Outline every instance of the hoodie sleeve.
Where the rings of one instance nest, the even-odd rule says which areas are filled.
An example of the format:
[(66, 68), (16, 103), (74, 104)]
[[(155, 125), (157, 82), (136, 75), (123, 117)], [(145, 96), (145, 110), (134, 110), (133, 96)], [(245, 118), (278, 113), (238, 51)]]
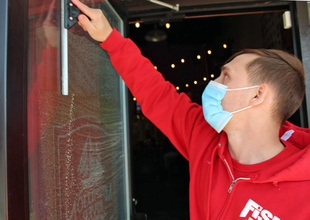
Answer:
[(205, 122), (203, 116), (201, 106), (195, 103), (192, 103), (189, 97), (183, 93), (179, 94), (171, 83), (165, 80), (161, 74), (156, 69), (155, 71), (154, 66), (147, 58), (143, 57), (137, 46), (129, 39), (123, 38), (120, 33), (114, 29), (108, 38), (100, 44), (103, 49), (107, 50), (110, 56), (111, 62), (141, 106), (143, 114), (169, 138), (172, 143), (186, 159), (189, 159), (189, 149), (192, 133), (194, 128), (197, 123)]

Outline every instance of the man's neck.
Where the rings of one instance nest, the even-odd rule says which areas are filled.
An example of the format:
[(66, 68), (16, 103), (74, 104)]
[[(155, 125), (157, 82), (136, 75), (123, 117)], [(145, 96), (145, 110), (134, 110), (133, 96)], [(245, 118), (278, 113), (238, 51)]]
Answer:
[(247, 127), (243, 131), (241, 130), (231, 132), (227, 132), (228, 138), (228, 148), (231, 155), (233, 159), (234, 159), (240, 163), (245, 164), (257, 164), (272, 158), (281, 152), (285, 148), (279, 139), (278, 132), (279, 134), (279, 129), (275, 127), (269, 126), (263, 126), (261, 130)]

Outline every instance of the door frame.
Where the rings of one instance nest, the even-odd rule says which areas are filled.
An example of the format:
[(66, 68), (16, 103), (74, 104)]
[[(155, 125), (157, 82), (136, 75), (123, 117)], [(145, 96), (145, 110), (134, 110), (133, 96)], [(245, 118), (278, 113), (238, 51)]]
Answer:
[(299, 48), (300, 52), (300, 57), (303, 62), (304, 69), (305, 71), (306, 85), (306, 89), (305, 100), (303, 103), (302, 107), (304, 112), (305, 112), (304, 117), (305, 115), (304, 121), (305, 121), (309, 122), (303, 127), (308, 127), (309, 129), (310, 123), (310, 65), (309, 61), (310, 57), (310, 43), (309, 39), (310, 35), (310, 2), (302, 1), (298, 1), (294, 6), (296, 11), (295, 16), (295, 22), (293, 22), (295, 25), (296, 32), (298, 33), (296, 37), (297, 39), (298, 37), (298, 43), (297, 47)]
[(27, 64), (28, 42), (28, 0), (5, 0), (7, 7), (7, 27), (6, 31), (7, 37), (7, 46), (6, 51), (7, 55), (6, 83), (6, 111), (6, 124), (4, 128), (6, 132), (6, 159), (6, 190), (7, 200), (5, 217), (9, 219), (29, 219), (28, 169), (27, 129), (27, 74), (28, 68)]
[(7, 205), (6, 183), (7, 175), (6, 177), (7, 172), (6, 163), (7, 165), (6, 138), (6, 131), (7, 133), (6, 126), (6, 84), (7, 60), (6, 62), (7, 56), (7, 32), (4, 30), (7, 30), (7, 12), (8, 2), (7, 0), (3, 0), (0, 7), (0, 39), (0, 219), (6, 219), (7, 208), (6, 203)]

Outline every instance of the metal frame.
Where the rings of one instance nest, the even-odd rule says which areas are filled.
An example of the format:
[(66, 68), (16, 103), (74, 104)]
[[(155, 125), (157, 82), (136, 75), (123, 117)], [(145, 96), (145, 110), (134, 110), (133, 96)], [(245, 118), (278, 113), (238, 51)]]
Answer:
[[(126, 219), (132, 219), (133, 210), (132, 197), (132, 188), (131, 155), (131, 151), (130, 142), (131, 144), (130, 136), (131, 138), (130, 129), (130, 117), (129, 98), (129, 94), (128, 89), (124, 82), (120, 76), (120, 92), (121, 106), (123, 110), (122, 112), (123, 126), (124, 131), (123, 136), (124, 148), (125, 168), (124, 166), (125, 171), (126, 187), (125, 191), (127, 192), (126, 199), (126, 210), (128, 215)], [(123, 6), (122, 2), (119, 0), (109, 0), (105, 2), (115, 13), (122, 21), (120, 33), (125, 37), (127, 37), (128, 29), (128, 25), (123, 25), (128, 23), (128, 14), (127, 10)]]
[[(125, 177), (125, 192), (128, 193), (124, 196), (126, 199), (126, 211), (127, 215), (126, 219), (130, 219), (130, 215), (132, 214), (131, 199), (132, 201), (131, 188), (131, 175), (130, 156), (131, 158), (130, 149), (129, 124), (128, 100), (128, 90), (123, 80), (119, 76), (120, 84), (121, 104), (122, 108), (123, 130), (124, 128), (123, 137), (124, 153), (125, 165), (124, 169)], [(117, 6), (112, 4), (108, 1), (106, 1), (106, 3), (109, 7), (122, 22), (120, 26), (121, 26), (119, 32), (124, 36), (126, 31), (125, 30), (123, 18), (119, 15), (119, 13), (113, 8)]]
[[(306, 88), (306, 92), (305, 99), (300, 109), (304, 113), (300, 115), (302, 116), (304, 122), (303, 127), (309, 127), (310, 125), (310, 65), (309, 61), (310, 57), (310, 40), (309, 42), (310, 31), (309, 27), (310, 23), (310, 18), (309, 14), (310, 12), (309, 3), (300, 1), (296, 2), (296, 6), (295, 25), (296, 25), (295, 30), (300, 33), (298, 35), (298, 39), (295, 40), (299, 43), (297, 47), (298, 49), (299, 47), (299, 53), (300, 57), (303, 62), (304, 70), (305, 68)], [(298, 18), (297, 16), (298, 13)]]
[(61, 8), (60, 12), (61, 16), (60, 23), (60, 37), (61, 47), (60, 45), (61, 51), (61, 61), (60, 59), (61, 67), (60, 69), (61, 73), (61, 94), (64, 95), (68, 95), (69, 91), (68, 72), (68, 31), (65, 27), (65, 3), (66, 1), (65, 0), (61, 0)]
[[(301, 28), (299, 22), (300, 24), (300, 12), (297, 11), (297, 4), (299, 4), (295, 2), (291, 2), (290, 4), (289, 2), (289, 9), (291, 13), (292, 27), (292, 39), (293, 43), (294, 55), (304, 62), (303, 63), (304, 67), (306, 67), (307, 63), (302, 57), (303, 57), (302, 52), (304, 50), (302, 46), (301, 45), (301, 40), (300, 30)], [(299, 106), (299, 111), (294, 114), (299, 114), (300, 120), (300, 124), (299, 126), (303, 127), (307, 127), (309, 126), (308, 119), (309, 117), (307, 113), (307, 108), (306, 99), (304, 99), (300, 107)], [(307, 73), (307, 71), (304, 72)]]
[(7, 185), (7, 210), (6, 219), (20, 219), (27, 220), (29, 219), (29, 215), (28, 160), (27, 137), (27, 95), (28, 45), (28, 0), (7, 0), (8, 8), (7, 6), (8, 24), (6, 31), (7, 33), (7, 72), (5, 73), (7, 81), (6, 82), (6, 127), (7, 131), (6, 135), (7, 149), (7, 179), (6, 183)]
[(124, 131), (123, 136), (124, 148), (125, 168), (125, 182), (126, 180), (125, 188), (126, 186), (125, 192), (127, 192), (127, 195), (125, 195), (126, 199), (126, 205), (127, 215), (128, 213), (127, 219), (129, 219), (131, 214), (132, 214), (132, 209), (131, 205), (132, 205), (131, 199), (132, 201), (131, 176), (131, 160), (130, 147), (129, 126), (129, 119), (128, 105), (129, 107), (128, 100), (128, 90), (125, 84), (122, 79), (120, 79), (121, 89), (122, 108), (123, 110), (122, 115), (124, 124), (123, 125)]
[[(247, 12), (249, 11), (253, 12), (255, 11), (272, 10), (272, 8), (286, 8), (291, 2), (284, 2), (278, 0), (274, 1), (240, 1), (225, 3), (219, 3), (215, 2), (207, 4), (201, 5), (194, 5), (190, 6), (186, 5), (184, 6), (180, 6), (179, 10), (174, 13), (175, 16), (182, 14), (187, 14), (185, 15), (190, 17), (202, 15), (220, 14), (224, 14), (228, 12), (239, 13)], [(129, 17), (130, 21), (136, 21), (140, 19), (140, 18), (164, 16), (168, 13), (166, 9), (151, 9), (149, 10), (138, 10), (135, 12), (130, 12)]]
[(176, 6), (169, 4), (168, 4), (164, 2), (156, 0), (148, 0), (148, 1), (153, 3), (156, 4), (160, 5), (164, 7), (166, 7), (172, 9), (176, 11), (179, 11), (179, 4), (174, 5)]
[(0, 4), (0, 17), (1, 15), (0, 24), (0, 219), (6, 219), (7, 207), (7, 193), (6, 195), (7, 187), (6, 183), (7, 177), (7, 166), (6, 168), (7, 160), (7, 156), (6, 147), (7, 149), (6, 140), (6, 132), (7, 134), (6, 127), (6, 79), (7, 65), (6, 67), (7, 59), (6, 61), (7, 53), (6, 55), (7, 49), (7, 32), (8, 26), (7, 22), (8, 0), (2, 0)]

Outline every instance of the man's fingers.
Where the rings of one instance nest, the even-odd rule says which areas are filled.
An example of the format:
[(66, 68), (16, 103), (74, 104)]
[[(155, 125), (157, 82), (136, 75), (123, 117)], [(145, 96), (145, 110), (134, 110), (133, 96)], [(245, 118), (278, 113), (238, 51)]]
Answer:
[(79, 21), (78, 24), (82, 27), (84, 31), (87, 31)]
[(95, 28), (93, 24), (91, 22), (84, 14), (80, 14), (78, 17), (79, 23), (83, 28), (83, 29), (88, 31), (89, 32), (93, 29)]
[(78, 0), (71, 0), (73, 4), (74, 4), (85, 14), (80, 14), (78, 17), (79, 24), (83, 27), (83, 29), (87, 31), (92, 38), (97, 41), (102, 42), (107, 38), (112, 31), (113, 30), (107, 19), (103, 14), (102, 10), (98, 9), (89, 8), (89, 7), (82, 3)]
[(84, 4), (78, 0), (71, 0), (73, 4), (74, 4), (86, 15), (91, 19), (93, 19), (92, 14), (93, 14), (92, 11), (93, 9), (88, 7), (88, 6)]

